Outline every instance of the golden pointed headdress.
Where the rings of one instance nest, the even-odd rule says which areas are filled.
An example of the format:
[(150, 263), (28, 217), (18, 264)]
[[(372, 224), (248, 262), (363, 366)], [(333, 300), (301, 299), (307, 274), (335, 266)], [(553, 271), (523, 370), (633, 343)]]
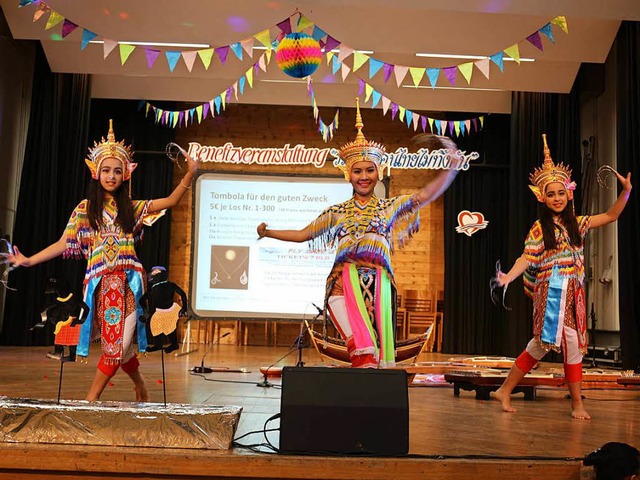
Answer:
[(562, 183), (565, 187), (567, 191), (568, 200), (573, 200), (573, 192), (576, 187), (576, 183), (571, 181), (571, 175), (572, 171), (568, 166), (564, 166), (562, 163), (554, 164), (547, 143), (546, 134), (543, 134), (544, 152), (544, 161), (542, 167), (535, 168), (533, 173), (529, 177), (532, 184), (528, 186), (533, 192), (539, 202), (544, 203), (544, 196), (546, 187), (552, 183)]
[(132, 160), (133, 153), (130, 146), (124, 146), (124, 139), (116, 143), (113, 127), (113, 122), (110, 118), (107, 139), (106, 141), (103, 136), (100, 143), (94, 142), (94, 148), (89, 148), (89, 154), (85, 161), (91, 172), (93, 179), (99, 179), (99, 172), (102, 161), (108, 158), (114, 158), (120, 161), (123, 167), (123, 181), (129, 180), (132, 172), (138, 166)]
[(358, 131), (355, 140), (344, 145), (339, 151), (339, 156), (345, 164), (337, 166), (343, 172), (346, 180), (350, 180), (350, 173), (352, 168), (355, 163), (363, 161), (371, 162), (376, 165), (380, 179), (382, 179), (383, 173), (381, 166), (382, 159), (385, 152), (385, 147), (375, 142), (366, 140), (362, 132), (363, 124), (359, 106), (359, 98), (356, 97), (356, 121), (355, 126)]

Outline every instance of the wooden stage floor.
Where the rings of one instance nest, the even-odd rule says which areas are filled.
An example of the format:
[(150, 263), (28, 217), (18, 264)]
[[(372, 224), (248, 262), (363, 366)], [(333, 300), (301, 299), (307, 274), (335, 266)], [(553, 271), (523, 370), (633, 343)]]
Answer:
[[(479, 401), (471, 391), (454, 398), (452, 387), (420, 387), (409, 388), (410, 412), (410, 455), (402, 458), (288, 456), (254, 452), (239, 448), (223, 451), (139, 448), (91, 447), (0, 443), (0, 478), (86, 478), (158, 479), (175, 478), (254, 478), (401, 479), (424, 478), (578, 479), (585, 473), (578, 459), (606, 442), (617, 441), (640, 445), (640, 390), (585, 390), (586, 406), (593, 419), (589, 421), (574, 420), (569, 416), (570, 402), (565, 398), (566, 390), (540, 389), (535, 401), (524, 401), (521, 394), (514, 397), (514, 405), (520, 410), (515, 414), (502, 413), (496, 401)], [(236, 437), (252, 431), (262, 431), (265, 421), (280, 410), (280, 389), (255, 386), (263, 379), (258, 368), (271, 365), (288, 352), (281, 347), (240, 347), (232, 345), (216, 345), (206, 357), (205, 365), (235, 369), (246, 368), (250, 373), (211, 373), (204, 377), (190, 374), (190, 368), (200, 363), (205, 347), (184, 356), (165, 355), (167, 402), (236, 406), (243, 408)], [(15, 398), (55, 399), (57, 395), (59, 362), (44, 357), (50, 347), (0, 347), (0, 395)], [(65, 364), (61, 398), (79, 400), (83, 398), (94, 374), (98, 353), (97, 347), (92, 353), (89, 364)], [(162, 402), (162, 372), (159, 352), (142, 359), (142, 371), (147, 381), (152, 401)], [(105, 392), (101, 400), (134, 401), (134, 393), (129, 378), (120, 371)], [(305, 349), (303, 359), (307, 366), (322, 365), (320, 358), (312, 349)], [(444, 361), (450, 355), (424, 354), (418, 361)], [(240, 443), (263, 443), (261, 433), (243, 438)], [(277, 365), (295, 365), (298, 356), (295, 351)], [(270, 443), (278, 444), (278, 431), (269, 434)], [(272, 383), (279, 384), (280, 378), (269, 378)]]

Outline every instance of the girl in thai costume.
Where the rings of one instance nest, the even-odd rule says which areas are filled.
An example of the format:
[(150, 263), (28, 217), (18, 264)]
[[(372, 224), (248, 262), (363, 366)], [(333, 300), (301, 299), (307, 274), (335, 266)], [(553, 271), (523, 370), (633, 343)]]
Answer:
[(325, 305), (335, 326), (345, 340), (352, 367), (386, 367), (395, 365), (395, 351), (392, 304), (392, 289), (394, 278), (390, 258), (395, 247), (402, 247), (419, 228), (419, 209), (437, 198), (449, 185), (457, 173), (456, 167), (459, 161), (454, 143), (440, 136), (439, 146), (445, 145), (445, 151), (452, 161), (452, 170), (441, 170), (430, 183), (414, 194), (381, 199), (374, 195), (374, 189), (383, 172), (381, 163), (385, 150), (382, 145), (366, 140), (362, 132), (363, 125), (358, 103), (356, 121), (357, 134), (355, 140), (340, 148), (340, 157), (344, 164), (340, 166), (346, 180), (353, 184), (354, 196), (345, 202), (329, 207), (307, 226), (300, 230), (271, 230), (264, 222), (257, 227), (258, 238), (267, 237), (285, 241), (300, 242), (308, 241), (313, 250), (335, 246), (337, 251), (333, 267), (327, 280)]
[(61, 239), (30, 257), (25, 257), (14, 245), (14, 254), (6, 256), (13, 265), (29, 267), (60, 256), (87, 259), (87, 267), (84, 283), (84, 300), (90, 308), (88, 320), (83, 324), (76, 355), (81, 359), (88, 357), (90, 340), (101, 338), (102, 353), (93, 382), (86, 397), (90, 401), (98, 400), (104, 389), (120, 367), (133, 380), (137, 401), (149, 401), (149, 396), (139, 366), (134, 341), (137, 337), (138, 351), (144, 352), (147, 344), (144, 324), (138, 320), (143, 311), (138, 303), (144, 292), (144, 271), (135, 251), (135, 244), (143, 238), (143, 220), (146, 216), (177, 205), (190, 186), (198, 165), (183, 149), (182, 152), (188, 163), (188, 172), (169, 197), (146, 201), (130, 199), (128, 191), (130, 177), (136, 166), (132, 161), (133, 151), (121, 141), (116, 142), (111, 119), (108, 136), (89, 150), (89, 155), (85, 161), (92, 174), (87, 197), (74, 209)]
[(554, 164), (548, 148), (545, 135), (543, 135), (545, 159), (542, 168), (536, 168), (530, 176), (531, 188), (539, 203), (539, 219), (535, 222), (526, 238), (524, 251), (507, 274), (498, 272), (498, 284), (506, 286), (524, 272), (525, 292), (533, 301), (533, 320), (534, 336), (516, 360), (504, 383), (494, 394), (501, 403), (503, 411), (512, 413), (517, 410), (511, 405), (510, 394), (524, 376), (551, 350), (563, 352), (565, 377), (572, 402), (571, 414), (574, 419), (591, 419), (585, 408), (581, 397), (582, 360), (587, 348), (586, 315), (585, 295), (583, 287), (585, 272), (583, 249), (585, 237), (589, 230), (616, 221), (625, 207), (632, 187), (629, 173), (626, 178), (615, 172), (623, 190), (614, 204), (606, 213), (590, 216), (575, 216), (573, 204), (573, 193), (577, 184), (571, 181), (571, 170), (562, 164)]

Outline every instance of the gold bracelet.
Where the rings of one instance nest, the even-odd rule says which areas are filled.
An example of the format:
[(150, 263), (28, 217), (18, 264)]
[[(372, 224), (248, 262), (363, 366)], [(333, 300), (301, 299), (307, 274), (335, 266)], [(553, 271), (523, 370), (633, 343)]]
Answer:
[(187, 186), (182, 183), (182, 179), (180, 182), (180, 186), (181, 186), (186, 189), (187, 189), (187, 190), (192, 188), (191, 186)]

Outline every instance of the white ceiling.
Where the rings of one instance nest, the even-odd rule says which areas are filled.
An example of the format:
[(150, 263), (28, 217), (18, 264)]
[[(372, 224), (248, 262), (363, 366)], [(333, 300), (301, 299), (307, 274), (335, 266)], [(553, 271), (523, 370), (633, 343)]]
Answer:
[[(543, 37), (544, 51), (540, 52), (527, 42), (519, 43), (521, 56), (536, 58), (530, 63), (505, 62), (503, 74), (492, 63), (488, 80), (475, 67), (470, 87), (494, 91), (397, 87), (393, 76), (386, 85), (381, 71), (368, 82), (390, 100), (412, 110), (441, 111), (510, 112), (510, 91), (569, 92), (582, 62), (604, 63), (622, 20), (640, 20), (640, 0), (397, 0), (303, 0), (299, 1), (217, 0), (48, 0), (48, 5), (67, 19), (98, 34), (97, 38), (127, 41), (202, 43), (217, 47), (238, 42), (275, 25), (298, 10), (334, 38), (355, 49), (374, 51), (372, 57), (392, 64), (420, 67), (445, 67), (459, 64), (467, 60), (417, 58), (415, 52), (461, 54), (489, 56), (523, 40), (558, 15), (564, 15), (568, 23), (568, 36), (553, 25), (555, 44)], [(18, 8), (18, 0), (0, 0), (14, 39), (40, 39), (52, 71), (93, 74), (93, 97), (156, 100), (173, 100), (204, 103), (225, 91), (253, 64), (262, 52), (256, 50), (252, 59), (245, 55), (242, 63), (230, 51), (226, 66), (215, 56), (208, 71), (198, 59), (190, 73), (182, 59), (171, 73), (163, 54), (149, 70), (143, 49), (136, 49), (123, 67), (117, 48), (104, 60), (102, 44), (91, 44), (81, 51), (81, 28), (60, 41), (51, 40), (52, 34), (60, 34), (61, 25), (45, 31), (47, 16), (33, 23), (34, 5)], [(251, 90), (248, 86), (238, 102), (260, 104), (309, 105), (305, 83), (271, 83), (263, 80), (293, 80), (280, 71), (274, 57), (266, 72), (258, 75)], [(324, 62), (313, 76), (318, 106), (351, 106), (358, 89), (358, 79), (352, 74), (343, 82), (339, 71), (335, 78)], [(455, 87), (469, 87), (459, 72)], [(441, 74), (437, 86), (450, 87)], [(403, 84), (412, 85), (409, 74)], [(367, 64), (358, 73), (369, 72)], [(351, 57), (344, 62), (352, 66)], [(272, 27), (272, 38), (278, 31)]]

